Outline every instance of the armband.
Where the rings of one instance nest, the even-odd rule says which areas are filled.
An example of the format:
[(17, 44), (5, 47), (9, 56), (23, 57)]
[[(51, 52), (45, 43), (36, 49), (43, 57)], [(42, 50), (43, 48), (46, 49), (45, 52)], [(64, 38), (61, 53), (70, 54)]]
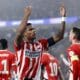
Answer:
[(78, 60), (79, 60), (78, 56), (76, 55), (72, 56), (71, 57), (71, 61)]

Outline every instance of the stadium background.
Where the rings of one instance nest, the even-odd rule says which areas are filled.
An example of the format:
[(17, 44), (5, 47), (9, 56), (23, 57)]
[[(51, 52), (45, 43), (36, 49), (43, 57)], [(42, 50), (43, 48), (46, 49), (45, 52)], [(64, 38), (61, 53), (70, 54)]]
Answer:
[[(45, 21), (47, 19), (60, 17), (59, 12), (59, 8), (62, 3), (64, 3), (64, 4), (66, 8), (67, 13), (67, 17), (72, 17), (74, 17), (72, 18), (69, 20), (71, 21), (67, 21), (66, 27), (66, 31), (64, 37), (64, 39), (62, 40), (54, 46), (53, 45), (50, 49), (50, 53), (58, 58), (60, 62), (61, 68), (64, 74), (65, 79), (67, 80), (68, 76), (67, 72), (68, 70), (69, 69), (65, 66), (60, 57), (60, 54), (64, 54), (66, 58), (66, 50), (67, 48), (70, 44), (68, 38), (68, 34), (70, 30), (73, 26), (75, 26), (79, 27), (80, 25), (79, 17), (80, 15), (80, 0), (0, 0), (0, 34), (0, 38), (6, 38), (9, 42), (9, 49), (14, 52), (13, 47), (13, 42), (15, 37), (16, 27), (17, 29), (18, 25), (13, 26), (10, 21), (22, 20), (20, 19), (22, 19), (24, 7), (30, 5), (32, 6), (32, 13), (30, 17), (30, 20), (42, 19), (43, 20), (46, 22), (42, 24), (38, 24), (38, 23), (33, 25), (37, 30), (37, 39), (45, 37), (46, 38), (47, 38), (56, 33), (59, 29), (61, 25), (60, 23), (52, 24), (48, 21), (50, 20)], [(1, 21), (5, 21), (8, 23), (5, 25), (1, 25), (2, 23)], [(74, 18), (75, 17), (76, 17), (76, 20), (74, 20)]]

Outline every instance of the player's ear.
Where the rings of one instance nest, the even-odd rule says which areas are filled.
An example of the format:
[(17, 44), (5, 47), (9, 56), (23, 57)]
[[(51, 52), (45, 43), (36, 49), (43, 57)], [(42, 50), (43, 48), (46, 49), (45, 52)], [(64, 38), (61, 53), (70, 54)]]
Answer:
[(76, 35), (74, 33), (73, 35), (73, 39), (76, 39)]

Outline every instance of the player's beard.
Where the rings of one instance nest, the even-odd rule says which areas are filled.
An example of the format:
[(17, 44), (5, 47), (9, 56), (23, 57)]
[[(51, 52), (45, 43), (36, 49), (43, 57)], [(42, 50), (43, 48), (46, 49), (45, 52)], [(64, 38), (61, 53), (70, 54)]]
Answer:
[(37, 37), (35, 37), (34, 36), (31, 40), (33, 43), (36, 38)]
[(33, 43), (36, 38), (37, 37), (35, 37), (26, 39), (27, 40), (32, 43)]

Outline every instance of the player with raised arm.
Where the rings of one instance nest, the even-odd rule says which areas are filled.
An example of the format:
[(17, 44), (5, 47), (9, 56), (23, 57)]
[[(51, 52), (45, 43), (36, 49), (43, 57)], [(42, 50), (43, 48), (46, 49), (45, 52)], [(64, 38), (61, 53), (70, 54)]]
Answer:
[(14, 78), (15, 80), (16, 76), (16, 58), (14, 54), (10, 51), (8, 49), (8, 44), (6, 39), (0, 39), (0, 80), (12, 80)]
[[(19, 80), (32, 80), (36, 77), (35, 76), (39, 70), (40, 68), (41, 63), (40, 63), (42, 52), (44, 48), (43, 46), (45, 41), (47, 45), (48, 44), (49, 47), (53, 45), (62, 39), (63, 39), (65, 28), (65, 21), (62, 21), (62, 27), (60, 27), (60, 31), (58, 32), (59, 33), (47, 39), (41, 39), (37, 41), (35, 41), (36, 37), (36, 30), (32, 27), (31, 23), (28, 23), (28, 20), (31, 13), (31, 8), (30, 6), (26, 8), (25, 9), (24, 15), (19, 28), (18, 28), (16, 37), (14, 43), (15, 48), (17, 55), (18, 63), (18, 67), (17, 71), (18, 69)], [(65, 17), (66, 13), (65, 8), (63, 7), (60, 8), (60, 13), (62, 17)]]

